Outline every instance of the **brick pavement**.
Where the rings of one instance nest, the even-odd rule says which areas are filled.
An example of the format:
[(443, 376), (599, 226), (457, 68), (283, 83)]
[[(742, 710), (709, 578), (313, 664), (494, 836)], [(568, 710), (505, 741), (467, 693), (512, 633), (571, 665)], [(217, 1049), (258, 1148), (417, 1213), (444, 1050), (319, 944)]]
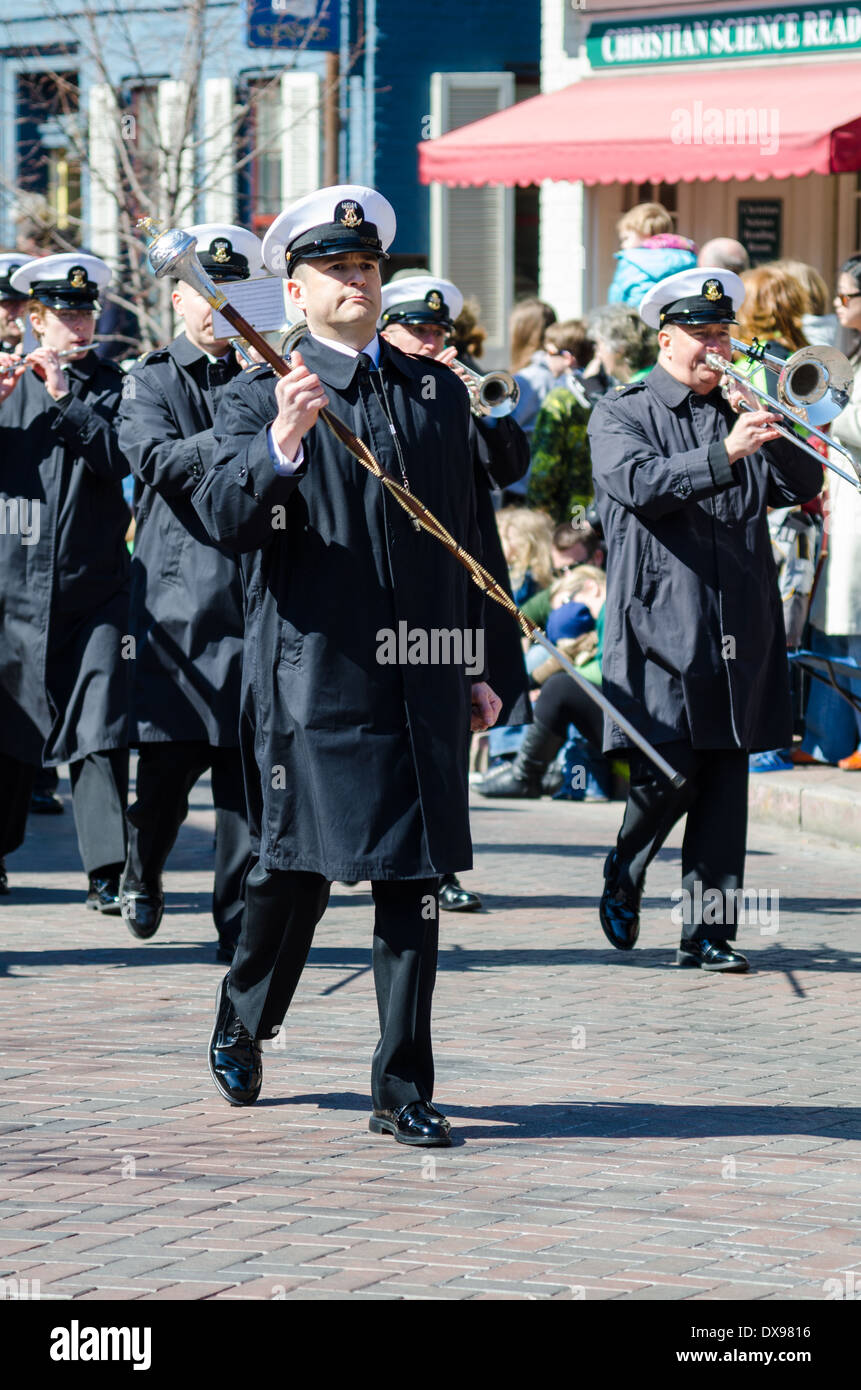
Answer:
[(858, 1074), (861, 867), (851, 848), (758, 823), (752, 827), (748, 885), (779, 896), (779, 919), (741, 928), (740, 941), (756, 968), (745, 977), (716, 977), (672, 967), (676, 935), (668, 895), (678, 882), (678, 832), (651, 871), (640, 948), (626, 957), (608, 948), (595, 920), (601, 865), (622, 807), (477, 802), (473, 819), (477, 867), (467, 880), (484, 894), (489, 912), (467, 916), (444, 915), (435, 1018), (437, 1098), (456, 1126), (457, 1146), (445, 1151), (412, 1150), (367, 1132), (369, 1068), (376, 1023), (370, 967), (370, 895), (336, 886), (282, 1038), (266, 1048), (264, 1095), (252, 1110), (231, 1109), (215, 1094), (204, 1059), (220, 968), (206, 914), (213, 839), (208, 788), (201, 782), (166, 878), (170, 909), (155, 940), (136, 943), (119, 921), (85, 912), (71, 819), (31, 819), (25, 846), (8, 861), (15, 896), (0, 901), (4, 1022), (0, 1044), (0, 1277), (39, 1282), (42, 1299), (498, 1299), (824, 1300), (832, 1279), (861, 1291)]

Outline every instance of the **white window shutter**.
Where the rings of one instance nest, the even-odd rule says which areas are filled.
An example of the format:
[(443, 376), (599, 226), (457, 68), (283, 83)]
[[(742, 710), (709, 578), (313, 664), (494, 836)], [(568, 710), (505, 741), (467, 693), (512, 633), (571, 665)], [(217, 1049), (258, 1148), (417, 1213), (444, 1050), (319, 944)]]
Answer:
[(119, 255), (118, 175), (115, 143), (118, 136), (119, 115), (112, 87), (108, 84), (95, 84), (89, 89), (88, 112), (88, 212), (89, 234), (82, 238), (94, 253), (116, 268)]
[[(481, 305), (481, 322), (487, 332), (482, 368), (508, 366), (508, 322), (512, 301), (514, 237), (514, 190), (499, 186), (454, 189), (435, 182), (430, 187), (431, 235), (431, 268), (435, 274), (453, 281), (466, 297), (475, 297)], [(431, 134), (435, 137), (488, 116), (512, 104), (515, 93), (513, 73), (433, 73), (431, 77)]]
[(164, 167), (165, 189), (176, 189), (176, 202), (173, 208), (164, 207), (161, 213), (175, 223), (190, 222), (194, 219), (194, 148), (195, 132), (193, 128), (186, 132), (184, 127), (189, 88), (187, 82), (176, 80), (165, 80), (158, 83), (157, 105), (159, 138), (162, 149), (162, 162)]
[(284, 72), (281, 81), (282, 114), (282, 205), (318, 189), (321, 181), (321, 80), (317, 73)]
[(208, 78), (204, 84), (204, 161), (203, 178), (204, 196), (203, 221), (233, 224), (235, 220), (235, 199), (234, 178), (235, 156), (234, 133), (234, 91), (232, 78)]

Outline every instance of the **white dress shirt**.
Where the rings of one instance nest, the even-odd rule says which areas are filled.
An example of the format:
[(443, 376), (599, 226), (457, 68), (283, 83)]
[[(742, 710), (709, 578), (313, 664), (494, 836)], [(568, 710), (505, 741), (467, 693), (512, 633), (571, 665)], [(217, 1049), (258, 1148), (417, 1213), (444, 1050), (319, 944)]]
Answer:
[[(268, 434), (269, 451), (273, 462), (274, 471), (281, 476), (290, 476), (298, 470), (304, 460), (304, 450), (301, 442), (295, 458), (291, 460), (287, 458), (273, 437), (273, 426), (269, 427)], [(359, 351), (337, 340), (326, 338), (318, 334), (309, 334), (319, 342), (328, 347), (345, 355), (353, 357), (360, 355)], [(381, 348), (379, 336), (375, 334), (372, 340), (360, 351), (370, 357), (376, 369), (378, 368)]]

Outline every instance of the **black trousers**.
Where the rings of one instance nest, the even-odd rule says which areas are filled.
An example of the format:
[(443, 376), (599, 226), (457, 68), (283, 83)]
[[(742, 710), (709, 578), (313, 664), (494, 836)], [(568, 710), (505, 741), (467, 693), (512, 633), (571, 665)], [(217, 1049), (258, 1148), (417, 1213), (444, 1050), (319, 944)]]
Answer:
[(599, 754), (602, 750), (603, 734), (603, 712), (565, 671), (560, 671), (550, 676), (543, 684), (538, 698), (533, 707), (533, 716), (535, 720), (564, 739), (567, 735), (568, 726), (573, 723)]
[[(682, 848), (682, 898), (675, 913), (681, 917), (682, 939), (735, 940), (737, 929), (734, 899), (727, 897), (742, 888), (745, 862), (748, 797), (748, 752), (740, 750), (694, 750), (685, 740), (661, 744), (660, 753), (687, 778), (685, 788), (676, 790), (641, 752), (630, 754), (631, 780), (623, 823), (616, 843), (621, 880), (636, 891), (642, 891), (648, 866), (674, 826), (686, 812), (687, 819)], [(720, 921), (716, 920), (717, 891), (725, 905)]]
[[(436, 973), (438, 942), (438, 879), (371, 882), (375, 910), (372, 960), (381, 1035), (372, 1062), (371, 1089), (374, 1109), (394, 1109), (416, 1100), (432, 1100), (434, 1075), (431, 1035), (431, 1005)], [(229, 994), (241, 1020), (254, 1038), (263, 1039), (277, 1035), (301, 976), (316, 928), (328, 903), (330, 884), (322, 875), (292, 871), (269, 871), (257, 862), (246, 877), (246, 902), (242, 931), (230, 971)]]
[(27, 818), (34, 781), (39, 769), (0, 752), (0, 859), (20, 847), (25, 835)]
[(93, 753), (69, 765), (73, 810), (80, 854), (84, 869), (90, 875), (97, 869), (121, 866), (125, 858), (126, 830), (125, 816), (128, 793), (128, 776), (129, 754), (126, 748)]
[[(122, 865), (125, 855), (125, 811), (128, 787), (128, 749), (92, 753), (69, 764), (74, 817), (82, 865), (88, 874), (105, 867)], [(22, 843), (34, 783), (41, 769), (0, 754), (0, 857), (13, 851)]]
[(188, 797), (196, 781), (209, 768), (216, 819), (215, 836), (215, 866), (212, 911), (220, 939), (232, 943), (238, 938), (243, 910), (243, 877), (250, 865), (251, 853), (240, 751), (236, 748), (221, 748), (202, 742), (143, 743), (139, 750), (135, 801), (128, 810), (128, 848), (125, 877), (127, 887), (156, 886), (180, 828), (188, 813)]

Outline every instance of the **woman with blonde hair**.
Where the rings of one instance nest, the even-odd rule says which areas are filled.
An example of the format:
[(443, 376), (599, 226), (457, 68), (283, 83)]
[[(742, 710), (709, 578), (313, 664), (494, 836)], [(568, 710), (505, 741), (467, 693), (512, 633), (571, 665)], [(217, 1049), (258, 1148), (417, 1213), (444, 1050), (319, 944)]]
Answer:
[(545, 513), (524, 507), (506, 507), (497, 514), (497, 524), (505, 560), (508, 565), (513, 599), (519, 605), (534, 594), (548, 587), (552, 580), (552, 548), (553, 523)]

